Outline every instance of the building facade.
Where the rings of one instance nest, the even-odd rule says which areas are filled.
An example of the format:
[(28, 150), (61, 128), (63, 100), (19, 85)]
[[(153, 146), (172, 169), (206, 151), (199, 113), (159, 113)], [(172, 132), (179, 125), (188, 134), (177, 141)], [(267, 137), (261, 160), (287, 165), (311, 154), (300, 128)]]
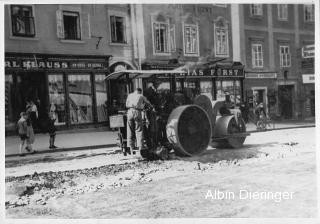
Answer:
[[(135, 22), (139, 31), (136, 36), (138, 45), (137, 53), (135, 56), (140, 65), (143, 70), (150, 70), (155, 69), (164, 70), (180, 68), (187, 70), (187, 74), (176, 82), (175, 87), (177, 91), (188, 91), (191, 95), (200, 94), (205, 94), (212, 100), (220, 99), (224, 100), (227, 93), (231, 95), (231, 99), (236, 103), (240, 103), (242, 96), (241, 91), (243, 80), (242, 66), (238, 63), (234, 63), (233, 59), (233, 51), (231, 15), (231, 5), (223, 4), (144, 4), (142, 5), (135, 5)], [(169, 89), (170, 82), (169, 77), (161, 77), (157, 82), (157, 88), (161, 91), (165, 91)], [(141, 80), (136, 84), (146, 88), (152, 83)], [(210, 65), (215, 66), (215, 71), (208, 69)], [(214, 63), (221, 61), (219, 65)]]
[(56, 118), (56, 124), (58, 128), (68, 128), (104, 125), (108, 123), (108, 106), (111, 104), (109, 94), (117, 90), (107, 90), (104, 78), (111, 71), (124, 68), (135, 68), (136, 66), (132, 60), (133, 55), (132, 31), (129, 5), (52, 5), (5, 5), (5, 125), (8, 132), (15, 129), (15, 124), (19, 118), (20, 112), (25, 111), (27, 102), (32, 101), (37, 105), (39, 122), (36, 126), (40, 131), (45, 129), (43, 125), (49, 111), (53, 112)]
[[(314, 32), (315, 27), (314, 20), (314, 5), (283, 4), (279, 5), (271, 4), (245, 4), (241, 5), (232, 5), (233, 35), (234, 41), (238, 43), (234, 49), (234, 57), (245, 65), (245, 72), (246, 76), (244, 84), (245, 92), (245, 97), (252, 111), (257, 103), (263, 103), (267, 111), (271, 114), (275, 116), (288, 119), (314, 116), (314, 81), (303, 81), (314, 76)], [(305, 57), (306, 51), (309, 56)], [(308, 45), (309, 49), (305, 50)]]

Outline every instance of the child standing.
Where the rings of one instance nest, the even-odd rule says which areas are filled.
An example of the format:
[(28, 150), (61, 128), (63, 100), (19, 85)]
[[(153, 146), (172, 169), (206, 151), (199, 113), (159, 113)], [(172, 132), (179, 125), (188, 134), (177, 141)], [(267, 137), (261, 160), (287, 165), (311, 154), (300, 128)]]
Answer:
[(19, 151), (21, 157), (22, 155), (22, 150), (25, 144), (27, 144), (27, 138), (28, 140), (27, 131), (27, 114), (25, 112), (21, 112), (20, 114), (20, 118), (18, 122), (17, 123), (18, 133), (20, 137), (21, 141)]
[(55, 122), (56, 120), (54, 112), (50, 111), (52, 112), (49, 112), (48, 130), (49, 136), (50, 134), (49, 143), (49, 148), (52, 149), (58, 148), (58, 147), (54, 145), (55, 140), (56, 132)]

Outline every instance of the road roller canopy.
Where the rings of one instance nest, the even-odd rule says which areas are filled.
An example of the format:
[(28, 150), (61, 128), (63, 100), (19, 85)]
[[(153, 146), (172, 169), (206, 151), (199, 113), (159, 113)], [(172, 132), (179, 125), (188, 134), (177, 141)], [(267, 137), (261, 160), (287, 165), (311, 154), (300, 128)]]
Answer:
[(110, 74), (106, 76), (106, 80), (128, 79), (145, 78), (149, 78), (153, 76), (161, 75), (166, 74), (182, 74), (186, 73), (186, 71), (180, 70), (123, 70), (121, 71), (117, 71)]

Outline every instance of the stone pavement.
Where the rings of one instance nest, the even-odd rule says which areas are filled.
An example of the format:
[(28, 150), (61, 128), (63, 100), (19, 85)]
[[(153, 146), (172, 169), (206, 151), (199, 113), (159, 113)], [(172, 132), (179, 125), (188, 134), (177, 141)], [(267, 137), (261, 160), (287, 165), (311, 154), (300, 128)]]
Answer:
[[(92, 149), (112, 147), (116, 146), (117, 142), (117, 132), (104, 130), (100, 128), (101, 129), (74, 130), (57, 132), (55, 145), (60, 148), (53, 150), (48, 148), (49, 146), (49, 134), (36, 134), (36, 139), (34, 145), (34, 149), (40, 152), (52, 152), (72, 150), (88, 149)], [(278, 122), (268, 128), (268, 130), (277, 129), (295, 128), (315, 126), (315, 120), (309, 121), (292, 121)], [(20, 140), (18, 136), (9, 136), (5, 138), (5, 156), (16, 156), (19, 152), (19, 148)], [(257, 132), (256, 127), (253, 123), (248, 123), (246, 126), (248, 132)]]

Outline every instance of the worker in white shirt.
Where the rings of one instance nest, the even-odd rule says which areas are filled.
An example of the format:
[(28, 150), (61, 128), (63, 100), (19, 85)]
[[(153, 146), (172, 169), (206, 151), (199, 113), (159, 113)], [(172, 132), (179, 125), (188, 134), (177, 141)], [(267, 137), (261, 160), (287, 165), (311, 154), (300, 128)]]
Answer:
[(144, 109), (145, 105), (149, 105), (152, 109), (153, 107), (146, 97), (142, 95), (142, 90), (141, 88), (137, 88), (134, 92), (129, 94), (126, 101), (126, 107), (128, 108), (127, 117), (127, 135), (128, 143), (131, 153), (135, 146), (135, 139), (137, 142), (137, 146), (140, 151), (142, 146), (143, 141), (143, 137), (142, 133), (143, 129), (142, 116), (142, 110)]

